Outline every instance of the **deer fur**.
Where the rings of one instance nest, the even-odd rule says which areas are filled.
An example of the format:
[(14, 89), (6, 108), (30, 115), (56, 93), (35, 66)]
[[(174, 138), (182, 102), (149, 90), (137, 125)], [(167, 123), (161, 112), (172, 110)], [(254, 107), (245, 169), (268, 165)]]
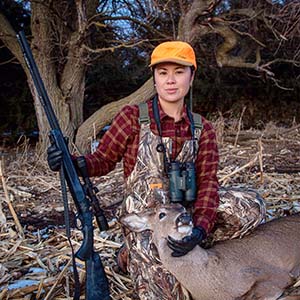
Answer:
[(300, 274), (300, 214), (281, 218), (261, 225), (251, 234), (241, 239), (230, 240), (216, 243), (212, 248), (206, 250), (198, 246), (182, 257), (171, 257), (172, 250), (167, 246), (167, 240), (169, 236), (175, 239), (179, 240), (191, 232), (192, 222), (181, 222), (183, 214), (187, 214), (181, 205), (167, 205), (139, 214), (131, 214), (121, 217), (120, 222), (133, 231), (138, 232), (150, 229), (153, 233), (153, 240), (157, 248), (162, 263), (191, 294), (194, 300), (237, 300), (260, 299), (265, 300), (286, 299), (300, 299), (300, 296), (280, 298), (283, 292)]

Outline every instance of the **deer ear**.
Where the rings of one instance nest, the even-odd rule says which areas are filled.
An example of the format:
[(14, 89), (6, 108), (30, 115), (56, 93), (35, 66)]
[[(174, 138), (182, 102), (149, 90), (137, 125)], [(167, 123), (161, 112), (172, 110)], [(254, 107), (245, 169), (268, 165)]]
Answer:
[(147, 218), (144, 216), (133, 213), (131, 214), (125, 215), (120, 217), (119, 221), (128, 228), (132, 231), (139, 232), (141, 232), (145, 230), (150, 229), (149, 225), (147, 221)]

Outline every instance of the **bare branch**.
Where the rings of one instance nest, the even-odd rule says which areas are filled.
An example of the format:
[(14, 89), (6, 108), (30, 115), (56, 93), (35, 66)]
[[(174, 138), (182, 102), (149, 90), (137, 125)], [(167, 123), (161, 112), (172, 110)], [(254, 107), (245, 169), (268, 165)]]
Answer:
[[(119, 21), (123, 20), (124, 21), (128, 21), (136, 24), (144, 28), (148, 31), (151, 32), (159, 37), (166, 38), (168, 38), (168, 35), (167, 35), (162, 32), (157, 30), (151, 26), (150, 27), (149, 23), (145, 23), (137, 19), (133, 18), (129, 16), (104, 16), (101, 14), (97, 14), (99, 15), (95, 15), (92, 19), (89, 20), (89, 27), (93, 25), (97, 25), (98, 27), (99, 23), (101, 27), (104, 27), (105, 25), (104, 21)], [(91, 21), (93, 20), (98, 17), (99, 20), (97, 21)]]
[(247, 36), (260, 46), (264, 48), (265, 46), (266, 48), (266, 45), (260, 41), (251, 34), (247, 32), (242, 32), (237, 29), (233, 27), (231, 27), (232, 30), (236, 32), (241, 36)]
[(261, 66), (263, 67), (267, 67), (273, 64), (282, 62), (285, 63), (289, 63), (295, 65), (296, 67), (300, 67), (300, 61), (293, 60), (283, 59), (278, 58), (266, 63), (263, 65)]
[(85, 5), (82, 0), (76, 0), (77, 15), (78, 29), (79, 34), (83, 36), (85, 35), (87, 24), (86, 9)]
[(146, 42), (148, 42), (148, 40), (142, 40), (135, 43), (124, 43), (120, 41), (114, 41), (120, 43), (120, 45), (98, 49), (93, 49), (84, 44), (83, 47), (85, 49), (92, 53), (99, 53), (103, 52), (108, 51), (114, 52), (116, 49), (123, 48), (130, 48), (135, 47)]
[(16, 62), (16, 57), (12, 57), (12, 58), (6, 61), (2, 62), (0, 62), (0, 67), (2, 65), (6, 65), (7, 64)]
[(1, 23), (0, 30), (0, 38), (5, 46), (6, 46), (17, 59), (21, 64), (26, 72), (27, 72), (27, 70), (25, 62), (20, 48), (17, 40), (15, 31), (14, 30), (4, 15), (0, 12), (0, 25)]
[(93, 22), (89, 22), (88, 27), (90, 27), (94, 25), (94, 26), (102, 28), (106, 28), (108, 26), (104, 24), (104, 23), (96, 21), (91, 21)]
[(291, 88), (283, 87), (283, 86), (279, 84), (279, 80), (273, 77), (272, 79), (271, 77), (271, 79), (277, 87), (283, 90), (291, 91), (295, 89)]

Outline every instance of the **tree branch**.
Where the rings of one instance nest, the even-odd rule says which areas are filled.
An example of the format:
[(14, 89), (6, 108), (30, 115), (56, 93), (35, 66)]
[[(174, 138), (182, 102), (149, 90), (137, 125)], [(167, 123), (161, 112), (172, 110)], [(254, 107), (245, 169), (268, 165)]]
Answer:
[(238, 56), (234, 56), (230, 55), (230, 51), (231, 51), (237, 46), (238, 42), (238, 37), (234, 31), (226, 24), (221, 19), (213, 18), (214, 24), (210, 24), (213, 31), (222, 36), (224, 40), (222, 44), (217, 48), (216, 57), (217, 63), (219, 67), (225, 67), (223, 66), (231, 67), (248, 68), (257, 69), (261, 60), (259, 52), (259, 48), (257, 46), (256, 53), (256, 61), (253, 63), (246, 62), (244, 57)]
[(99, 132), (105, 125), (109, 124), (116, 114), (121, 109), (126, 105), (131, 105), (140, 103), (145, 101), (151, 98), (155, 93), (152, 77), (146, 83), (133, 93), (127, 97), (113, 102), (106, 105), (92, 115), (79, 127), (76, 138), (76, 145), (81, 153), (85, 153), (89, 149), (88, 145), (89, 141), (89, 137), (94, 137), (94, 131)]
[(178, 39), (192, 43), (192, 41), (196, 38), (198, 33), (199, 33), (199, 30), (197, 30), (197, 20), (201, 15), (205, 15), (207, 10), (209, 9), (212, 4), (212, 0), (194, 0), (187, 10), (187, 11), (181, 13), (181, 17), (179, 21), (178, 28)]
[(4, 44), (11, 52), (20, 63), (27, 74), (28, 75), (29, 74), (23, 56), (22, 52), (19, 45), (16, 37), (16, 33), (9, 22), (4, 15), (0, 12), (0, 38)]
[(116, 50), (116, 49), (123, 48), (130, 48), (135, 47), (148, 41), (149, 40), (140, 40), (140, 41), (133, 43), (124, 43), (120, 41), (114, 41), (120, 43), (120, 45), (118, 45), (110, 47), (106, 47), (97, 49), (93, 49), (87, 46), (88, 45), (83, 45), (83, 48), (87, 50), (92, 53), (101, 53), (106, 51), (110, 51), (112, 52)]
[[(149, 26), (149, 24), (147, 24), (137, 19), (133, 18), (129, 16), (103, 16), (102, 14), (98, 14), (94, 16), (89, 20), (89, 25), (87, 26), (95, 25), (99, 26), (104, 27), (104, 21), (118, 21), (122, 20), (125, 21), (129, 21), (138, 25), (144, 28), (148, 31), (153, 33), (154, 34), (159, 37), (166, 38), (168, 38), (168, 35), (165, 34), (160, 31), (156, 30), (153, 26)], [(98, 19), (98, 21), (94, 21), (94, 19)]]

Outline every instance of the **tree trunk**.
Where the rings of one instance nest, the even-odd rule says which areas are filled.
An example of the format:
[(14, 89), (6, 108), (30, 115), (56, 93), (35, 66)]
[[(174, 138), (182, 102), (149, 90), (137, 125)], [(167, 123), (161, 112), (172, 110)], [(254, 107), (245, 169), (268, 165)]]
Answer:
[(79, 127), (76, 138), (76, 145), (79, 151), (83, 154), (88, 152), (89, 148), (90, 139), (94, 137), (94, 131), (98, 133), (104, 126), (110, 123), (119, 110), (121, 110), (125, 105), (129, 105), (136, 104), (143, 102), (151, 98), (155, 93), (155, 91), (152, 78), (150, 78), (143, 86), (129, 96), (114, 102), (108, 104), (104, 106), (99, 110), (92, 115)]
[[(75, 131), (83, 120), (83, 104), (85, 85), (85, 79), (86, 67), (82, 60), (84, 56), (82, 50), (78, 44), (80, 33), (76, 31), (70, 33), (64, 36), (68, 45), (66, 62), (58, 67), (62, 68), (61, 77), (58, 68), (57, 57), (54, 52), (57, 39), (54, 38), (53, 26), (49, 20), (53, 20), (52, 11), (44, 4), (37, 2), (32, 2), (32, 11), (31, 26), (33, 38), (31, 45), (32, 50), (47, 92), (59, 122), (64, 135), (68, 137), (72, 142)], [(29, 84), (34, 98), (34, 102), (40, 135), (40, 140), (45, 147), (48, 143), (48, 138), (49, 126), (43, 109), (33, 87)]]

